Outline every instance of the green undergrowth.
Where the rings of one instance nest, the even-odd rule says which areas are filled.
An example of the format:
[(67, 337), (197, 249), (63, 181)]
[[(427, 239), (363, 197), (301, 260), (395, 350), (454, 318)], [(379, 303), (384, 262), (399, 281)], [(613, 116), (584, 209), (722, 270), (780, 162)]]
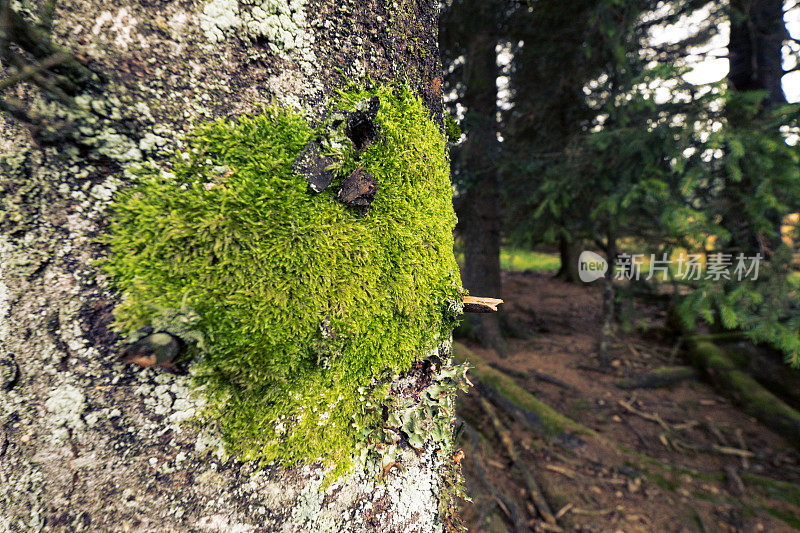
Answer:
[(789, 510), (786, 510), (773, 507), (764, 507), (764, 510), (773, 516), (781, 520), (790, 526), (796, 529), (800, 529), (800, 518), (795, 514)]
[(505, 248), (501, 248), (500, 257), (501, 269), (511, 271), (528, 271), (538, 273), (556, 273), (560, 267), (560, 260), (557, 254), (553, 254), (515, 248)]
[[(190, 138), (190, 148), (174, 157), (172, 173), (144, 170), (136, 184), (116, 197), (108, 239), (112, 253), (104, 265), (124, 299), (116, 310), (117, 328), (129, 334), (154, 324), (165, 309), (191, 309), (205, 346), (195, 368), (198, 388), (208, 399), (206, 416), (218, 423), (230, 451), (247, 460), (288, 465), (321, 458), (341, 473), (362, 444), (387, 423), (384, 409), (390, 381), (449, 337), (462, 287), (453, 254), (452, 230), (455, 224), (445, 140), (417, 97), (407, 87), (383, 86), (370, 91), (351, 89), (341, 93), (334, 107), (347, 112), (376, 93), (380, 100), (378, 137), (359, 153), (351, 145), (340, 151), (333, 185), (314, 195), (303, 177), (293, 173), (293, 162), (307, 142), (325, 133), (325, 121), (313, 129), (301, 116), (270, 106), (261, 114), (204, 124)], [(336, 200), (339, 182), (360, 165), (377, 179), (379, 189), (367, 215)]]

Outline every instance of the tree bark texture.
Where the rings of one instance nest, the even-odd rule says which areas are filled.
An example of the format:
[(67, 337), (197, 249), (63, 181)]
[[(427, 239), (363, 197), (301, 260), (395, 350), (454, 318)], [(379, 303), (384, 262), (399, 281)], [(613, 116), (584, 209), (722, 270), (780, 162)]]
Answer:
[[(347, 82), (409, 80), (436, 120), (441, 121), (441, 73), (437, 45), (438, 3), (432, 0), (333, 0), (278, 2), (239, 2), (231, 0), (101, 2), (97, 0), (62, 0), (56, 4), (51, 28), (52, 43), (75, 54), (82, 66), (97, 74), (94, 80), (64, 91), (83, 112), (77, 115), (55, 102), (57, 93), (26, 82), (13, 85), (0, 96), (24, 104), (0, 115), (0, 153), (13, 154), (0, 168), (0, 360), (0, 531), (429, 531), (439, 529), (440, 460), (428, 449), (379, 481), (379, 473), (357, 469), (322, 490), (322, 467), (316, 463), (286, 471), (273, 466), (262, 470), (226, 455), (215, 428), (186, 425), (203, 401), (191, 395), (188, 378), (152, 369), (140, 370), (119, 363), (111, 321), (116, 298), (94, 262), (106, 253), (97, 239), (104, 231), (111, 194), (130, 180), (129, 165), (149, 158), (163, 162), (163, 151), (174, 151), (192, 124), (254, 111), (271, 102), (319, 115), (328, 99)], [(10, 75), (8, 56), (42, 61), (47, 54), (19, 48), (7, 25), (0, 27), (5, 52), (0, 76)], [(31, 11), (22, 14), (31, 23), (44, 18)], [(32, 8), (47, 10), (43, 1)], [(8, 14), (9, 1), (0, 0)]]

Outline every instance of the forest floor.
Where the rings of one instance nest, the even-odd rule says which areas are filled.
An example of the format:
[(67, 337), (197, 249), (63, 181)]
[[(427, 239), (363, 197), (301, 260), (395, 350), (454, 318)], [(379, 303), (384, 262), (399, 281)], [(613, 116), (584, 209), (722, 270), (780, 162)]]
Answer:
[(682, 353), (669, 341), (646, 334), (664, 323), (664, 313), (654, 306), (637, 303), (630, 316), (636, 325), (627, 332), (618, 327), (613, 346), (613, 372), (603, 373), (591, 369), (597, 366), (596, 350), (600, 332), (600, 286), (581, 287), (556, 280), (551, 274), (505, 272), (503, 280), (505, 311), (519, 338), (508, 339), (510, 357), (503, 359), (467, 339), (456, 339), (487, 362), (524, 374), (534, 371), (561, 381), (558, 385), (533, 377), (512, 377), (517, 384), (567, 417), (597, 432), (598, 438), (548, 437), (498, 409), (500, 421), (508, 428), (521, 462), (534, 477), (558, 522), (554, 527), (538, 517), (519, 471), (514, 468), (475, 387), (460, 400), (459, 416), (487, 439), (473, 450), (469, 437), (460, 438), (467, 492), (473, 501), (462, 506), (461, 515), (469, 531), (513, 531), (507, 501), (518, 508), (517, 529), (536, 531), (646, 532), (719, 531), (797, 531), (800, 527), (800, 454), (785, 439), (745, 414), (700, 378), (663, 388), (622, 390), (614, 385), (616, 379), (639, 375), (668, 363), (681, 364)]

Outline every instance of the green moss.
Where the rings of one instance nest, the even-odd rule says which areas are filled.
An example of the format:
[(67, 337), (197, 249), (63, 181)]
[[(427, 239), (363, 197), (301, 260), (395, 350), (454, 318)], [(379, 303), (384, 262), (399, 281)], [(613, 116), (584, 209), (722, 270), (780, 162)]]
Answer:
[(771, 515), (781, 520), (788, 525), (796, 529), (800, 529), (800, 519), (797, 515), (790, 511), (776, 508), (772, 507), (764, 507), (764, 510), (768, 512)]
[(448, 139), (451, 143), (455, 143), (459, 141), (461, 137), (462, 133), (461, 127), (455, 118), (449, 113), (444, 113), (444, 121), (446, 134)]
[(800, 442), (800, 414), (772, 393), (759, 384), (752, 376), (738, 369), (721, 348), (709, 341), (694, 341), (689, 343), (690, 355), (697, 365), (707, 369), (714, 379), (715, 383), (740, 402), (745, 412), (777, 431), (787, 439), (796, 443)]
[(112, 253), (104, 267), (125, 297), (116, 312), (119, 328), (128, 333), (152, 324), (162, 310), (189, 306), (197, 315), (206, 348), (197, 368), (202, 392), (209, 398), (207, 415), (218, 421), (230, 450), (243, 458), (288, 464), (323, 458), (343, 469), (359, 445), (385, 422), (380, 408), (392, 374), (404, 371), (448, 336), (452, 325), (447, 300), (460, 296), (460, 281), (452, 250), (453, 213), (445, 141), (423, 106), (407, 87), (384, 87), (372, 91), (350, 90), (341, 94), (336, 105), (346, 111), (376, 93), (380, 99), (378, 138), (360, 153), (347, 149), (338, 179), (360, 165), (377, 179), (380, 188), (366, 217), (336, 200), (337, 182), (320, 194), (312, 194), (304, 178), (292, 173), (293, 162), (307, 142), (323, 132), (324, 124), (313, 130), (300, 116), (275, 108), (235, 121), (219, 121), (200, 127), (190, 141), (191, 150), (174, 158), (174, 175), (148, 171), (136, 186), (118, 195), (108, 238)]
[(757, 487), (768, 496), (781, 499), (789, 503), (796, 504), (800, 501), (800, 487), (796, 484), (775, 479), (746, 472), (743, 472), (741, 476), (743, 481), (750, 487)]
[(647, 475), (647, 479), (656, 485), (662, 488), (673, 492), (681, 486), (680, 481), (672, 477), (668, 478), (658, 473), (650, 473)]

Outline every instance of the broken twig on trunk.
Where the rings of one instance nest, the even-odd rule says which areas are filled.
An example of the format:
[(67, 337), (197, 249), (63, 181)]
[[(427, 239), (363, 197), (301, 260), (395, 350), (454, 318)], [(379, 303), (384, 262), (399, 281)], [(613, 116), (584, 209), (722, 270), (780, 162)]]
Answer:
[(503, 303), (503, 299), (485, 297), (463, 296), (462, 301), (465, 313), (489, 313), (498, 311), (497, 305)]

